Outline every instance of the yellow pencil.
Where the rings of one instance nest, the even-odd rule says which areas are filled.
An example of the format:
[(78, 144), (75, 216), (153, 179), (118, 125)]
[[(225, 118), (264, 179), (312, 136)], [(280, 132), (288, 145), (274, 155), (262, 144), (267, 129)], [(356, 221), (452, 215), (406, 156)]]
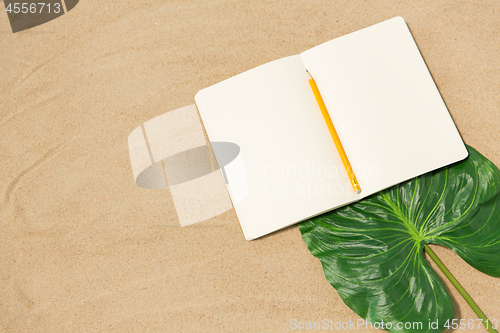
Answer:
[(328, 112), (315, 81), (309, 72), (306, 70), (309, 75), (309, 83), (313, 92), (322, 114), (329, 130), (333, 140), (347, 173), (354, 191), (359, 194), (361, 190), (360, 186), (353, 171), (350, 163), (345, 152)]

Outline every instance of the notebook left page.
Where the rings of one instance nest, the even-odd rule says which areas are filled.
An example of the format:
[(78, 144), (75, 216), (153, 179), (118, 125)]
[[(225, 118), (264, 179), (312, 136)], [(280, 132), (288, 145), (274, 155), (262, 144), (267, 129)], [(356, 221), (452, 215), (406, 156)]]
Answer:
[(195, 100), (218, 162), (227, 181), (230, 195), (246, 239), (251, 240), (356, 200), (360, 198), (353, 192), (326, 126), (310, 88), (305, 68), (299, 56), (292, 56), (268, 63), (202, 90), (196, 94)]

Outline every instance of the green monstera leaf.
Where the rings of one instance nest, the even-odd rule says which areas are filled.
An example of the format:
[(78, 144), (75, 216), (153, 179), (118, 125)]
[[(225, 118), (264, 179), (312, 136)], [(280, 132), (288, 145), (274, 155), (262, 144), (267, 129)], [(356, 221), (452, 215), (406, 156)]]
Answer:
[[(500, 171), (496, 166), (469, 146), (469, 157), (461, 162), (418, 177), (383, 191), (356, 203), (311, 219), (300, 224), (302, 236), (311, 253), (321, 261), (326, 278), (337, 291), (345, 303), (360, 316), (371, 323), (384, 323), (384, 328), (392, 332), (442, 332), (447, 319), (453, 319), (453, 304), (441, 281), (425, 259), (423, 253), (424, 248), (445, 272), (452, 277), (432, 251), (426, 244), (439, 244), (449, 248), (478, 270), (492, 276), (500, 276)], [(438, 325), (428, 327), (438, 319)]]

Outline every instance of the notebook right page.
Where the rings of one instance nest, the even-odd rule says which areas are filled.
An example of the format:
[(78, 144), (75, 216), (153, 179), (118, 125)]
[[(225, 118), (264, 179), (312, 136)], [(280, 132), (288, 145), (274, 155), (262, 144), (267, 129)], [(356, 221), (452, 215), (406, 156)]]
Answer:
[(364, 197), (414, 177), (463, 159), (469, 154), (447, 109), (404, 20), (397, 17), (327, 42), (302, 53), (302, 61), (316, 82), (362, 189), (362, 196)]

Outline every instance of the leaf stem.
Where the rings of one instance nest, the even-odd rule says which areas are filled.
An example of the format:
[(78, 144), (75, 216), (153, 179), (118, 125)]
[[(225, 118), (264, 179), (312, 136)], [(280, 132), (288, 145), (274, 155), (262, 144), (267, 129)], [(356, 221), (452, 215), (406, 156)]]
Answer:
[(445, 275), (466, 301), (476, 314), (481, 320), (490, 333), (499, 333), (493, 328), (491, 323), (482, 311), (475, 302), (452, 274), (434, 252), (428, 245), (424, 245), (425, 252), (429, 255), (432, 259)]

